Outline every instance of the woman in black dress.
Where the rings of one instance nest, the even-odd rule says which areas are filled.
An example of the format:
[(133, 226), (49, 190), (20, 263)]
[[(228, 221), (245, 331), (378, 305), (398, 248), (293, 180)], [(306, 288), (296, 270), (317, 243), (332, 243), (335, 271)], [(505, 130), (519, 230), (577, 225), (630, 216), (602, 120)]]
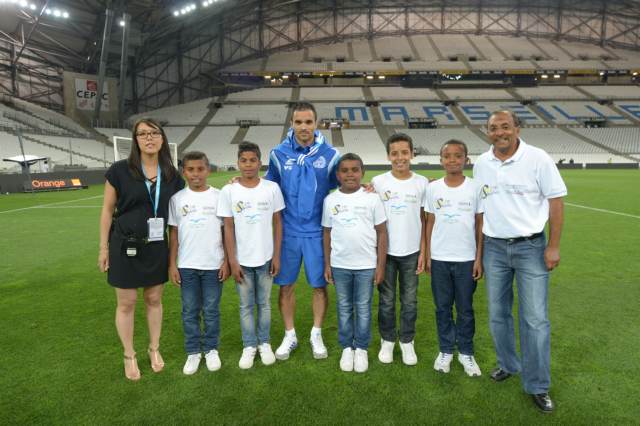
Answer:
[(173, 165), (166, 135), (158, 123), (150, 119), (140, 119), (133, 127), (132, 149), (128, 159), (115, 162), (106, 173), (103, 206), (100, 221), (100, 240), (98, 266), (102, 272), (108, 272), (108, 282), (115, 288), (117, 300), (116, 317), (116, 326), (124, 351), (124, 364), (125, 376), (131, 380), (138, 380), (140, 376), (133, 344), (134, 316), (138, 290), (142, 286), (149, 332), (148, 352), (153, 372), (160, 372), (165, 365), (158, 349), (162, 323), (162, 297), (164, 284), (168, 278), (168, 250), (166, 232), (169, 199), (185, 185)]

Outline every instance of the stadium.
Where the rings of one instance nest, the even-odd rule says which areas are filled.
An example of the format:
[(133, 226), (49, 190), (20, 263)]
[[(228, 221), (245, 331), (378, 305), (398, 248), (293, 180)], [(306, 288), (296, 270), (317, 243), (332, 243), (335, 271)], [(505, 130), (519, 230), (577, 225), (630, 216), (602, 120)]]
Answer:
[[(633, 424), (640, 418), (635, 392), (640, 371), (640, 346), (637, 302), (640, 298), (640, 1), (630, 0), (595, 1), (458, 0), (347, 0), (297, 1), (208, 0), (203, 2), (131, 0), (0, 0), (0, 217), (0, 298), (1, 422), (7, 424), (206, 423), (499, 423)], [(289, 128), (294, 104), (301, 101), (314, 103), (321, 133), (342, 153), (359, 153), (367, 167), (366, 181), (390, 168), (384, 143), (391, 134), (404, 132), (414, 139), (413, 170), (430, 178), (443, 177), (439, 154), (443, 142), (455, 138), (467, 143), (471, 163), (490, 148), (486, 123), (492, 111), (510, 109), (521, 121), (521, 138), (551, 155), (567, 185), (561, 266), (551, 274), (549, 309), (552, 327), (551, 391), (558, 409), (546, 418), (533, 409), (518, 380), (494, 384), (487, 375), (497, 362), (488, 326), (487, 295), (481, 280), (475, 295), (476, 355), (484, 376), (470, 379), (459, 369), (442, 376), (430, 366), (438, 346), (429, 276), (420, 276), (416, 367), (372, 362), (366, 375), (350, 375), (339, 372), (335, 293), (331, 288), (324, 335), (330, 358), (313, 360), (306, 341), (290, 360), (241, 372), (236, 366), (241, 347), (237, 294), (230, 279), (222, 294), (221, 371), (185, 377), (180, 370), (184, 356), (180, 309), (180, 290), (168, 285), (165, 291), (162, 348), (168, 368), (154, 375), (140, 350), (141, 381), (131, 384), (122, 377), (121, 352), (113, 325), (114, 293), (96, 267), (99, 217), (107, 167), (128, 155), (134, 121), (149, 116), (163, 125), (176, 165), (185, 151), (203, 151), (213, 163), (210, 184), (220, 189), (236, 174), (237, 145), (248, 140), (261, 146), (263, 166)], [(296, 327), (305, 333), (312, 325), (309, 289), (302, 274), (299, 280)], [(284, 328), (272, 293), (272, 339), (277, 340)], [(139, 305), (135, 344), (145, 348), (146, 325)], [(374, 314), (371, 353), (378, 350), (379, 338)]]

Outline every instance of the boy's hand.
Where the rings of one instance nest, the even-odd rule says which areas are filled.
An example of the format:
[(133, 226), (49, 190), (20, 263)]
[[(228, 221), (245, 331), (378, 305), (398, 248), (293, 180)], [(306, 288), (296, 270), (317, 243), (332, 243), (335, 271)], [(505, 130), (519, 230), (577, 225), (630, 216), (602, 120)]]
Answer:
[(328, 264), (326, 267), (325, 265), (324, 276), (324, 277), (327, 282), (331, 284), (334, 284), (331, 268)]
[(367, 193), (371, 193), (375, 192), (375, 189), (372, 183), (367, 183), (361, 185), (365, 192)]
[(219, 271), (218, 277), (221, 282), (223, 282), (228, 278), (230, 274), (230, 270), (229, 263), (225, 260), (222, 265)]
[(244, 280), (244, 275), (241, 267), (237, 262), (235, 263), (230, 265), (231, 270), (231, 274), (234, 278), (237, 283), (242, 283)]
[(272, 277), (274, 277), (279, 274), (281, 266), (280, 263), (280, 258), (274, 256), (272, 259), (271, 264), (270, 273)]
[(415, 272), (417, 276), (418, 275), (425, 271), (424, 258), (424, 254), (421, 252), (419, 255), (417, 263), (417, 267)]
[(179, 272), (176, 266), (174, 265), (173, 265), (169, 267), (169, 276), (172, 283), (178, 287), (182, 286), (181, 285), (181, 277)]
[(384, 268), (377, 268), (375, 269), (374, 280), (374, 285), (378, 286), (379, 284), (383, 282), (384, 278)]
[(431, 259), (429, 258), (428, 257), (425, 263), (425, 272), (430, 275), (431, 273)]
[(482, 263), (480, 260), (476, 260), (475, 262), (474, 260), (473, 271), (473, 278), (476, 282), (477, 281), (481, 278), (483, 274), (483, 270)]

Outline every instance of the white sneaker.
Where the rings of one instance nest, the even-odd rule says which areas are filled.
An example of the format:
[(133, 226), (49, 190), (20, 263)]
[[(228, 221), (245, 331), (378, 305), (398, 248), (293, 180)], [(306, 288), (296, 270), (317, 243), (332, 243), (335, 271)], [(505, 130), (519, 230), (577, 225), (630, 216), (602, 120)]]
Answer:
[(286, 335), (285, 336), (281, 344), (277, 349), (275, 353), (276, 359), (281, 360), (286, 360), (289, 358), (290, 354), (298, 345), (296, 336), (290, 337)]
[(395, 342), (387, 341), (381, 338), (381, 347), (378, 356), (379, 361), (386, 364), (393, 362), (393, 353)]
[(472, 377), (477, 376), (481, 376), (481, 371), (473, 355), (468, 355), (458, 354), (458, 360), (463, 367), (466, 374)]
[(439, 372), (448, 373), (450, 370), (450, 365), (453, 358), (453, 354), (439, 352), (439, 353), (434, 363), (434, 369)]
[(367, 350), (357, 348), (355, 351), (354, 364), (354, 371), (360, 373), (365, 373), (368, 369), (368, 354)]
[(245, 347), (243, 350), (242, 355), (239, 361), (239, 368), (244, 369), (248, 369), (252, 367), (254, 363), (254, 359), (257, 351), (256, 347)]
[(322, 335), (319, 333), (316, 334), (312, 334), (310, 338), (311, 348), (312, 346), (312, 351), (314, 359), (324, 359), (328, 357), (328, 352), (326, 347), (323, 342)]
[(220, 369), (221, 367), (221, 361), (217, 350), (213, 349), (209, 351), (205, 354), (205, 356), (206, 364), (209, 371), (216, 371)]
[(200, 352), (196, 354), (189, 354), (183, 368), (183, 373), (186, 375), (191, 375), (196, 373), (198, 369), (200, 362), (202, 356)]
[(264, 343), (260, 345), (259, 344), (258, 349), (262, 363), (265, 365), (271, 365), (275, 363), (276, 359), (271, 347), (272, 346), (268, 343)]
[(399, 344), (401, 351), (403, 364), (411, 366), (416, 365), (418, 361), (417, 356), (414, 349), (414, 342), (412, 341), (408, 343), (401, 343)]
[(353, 371), (354, 367), (354, 350), (351, 348), (345, 348), (342, 353), (340, 361), (340, 368), (342, 371), (349, 372)]

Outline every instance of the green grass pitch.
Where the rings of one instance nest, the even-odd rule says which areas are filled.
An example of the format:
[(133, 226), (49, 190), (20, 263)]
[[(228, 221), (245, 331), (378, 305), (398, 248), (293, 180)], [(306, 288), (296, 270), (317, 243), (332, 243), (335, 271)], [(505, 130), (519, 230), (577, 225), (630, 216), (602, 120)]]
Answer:
[[(475, 295), (477, 359), (484, 376), (469, 379), (455, 360), (450, 374), (437, 374), (431, 367), (438, 351), (433, 303), (427, 276), (421, 275), (416, 345), (420, 363), (414, 367), (402, 366), (398, 346), (392, 366), (378, 363), (377, 294), (374, 300), (373, 338), (369, 357), (371, 366), (366, 374), (343, 373), (339, 370), (334, 288), (329, 289), (330, 303), (323, 334), (330, 354), (327, 360), (313, 360), (308, 342), (311, 319), (309, 288), (301, 277), (297, 290), (298, 304), (296, 327), (301, 345), (288, 360), (266, 368), (258, 361), (253, 369), (243, 372), (236, 366), (242, 349), (237, 298), (233, 282), (226, 282), (221, 305), (221, 370), (210, 374), (203, 365), (195, 376), (182, 375), (184, 359), (178, 288), (167, 284), (164, 300), (164, 325), (161, 348), (167, 366), (161, 374), (152, 373), (146, 353), (147, 334), (142, 300), (136, 314), (136, 346), (143, 379), (134, 384), (123, 377), (122, 353), (114, 325), (115, 293), (97, 269), (98, 225), (102, 186), (76, 192), (0, 195), (0, 424), (165, 424), (201, 423), (218, 424), (258, 423), (401, 424), (429, 423), (566, 424), (631, 424), (640, 421), (638, 390), (640, 362), (640, 170), (562, 171), (568, 187), (560, 267), (551, 274), (550, 309), (552, 340), (552, 396), (558, 407), (549, 417), (537, 412), (517, 377), (496, 385), (487, 377), (496, 362), (488, 327), (484, 280)], [(277, 347), (283, 334), (275, 285), (272, 294), (272, 343)], [(209, 182), (220, 188), (230, 174), (213, 174)], [(441, 176), (441, 171), (427, 172), (430, 177)]]

